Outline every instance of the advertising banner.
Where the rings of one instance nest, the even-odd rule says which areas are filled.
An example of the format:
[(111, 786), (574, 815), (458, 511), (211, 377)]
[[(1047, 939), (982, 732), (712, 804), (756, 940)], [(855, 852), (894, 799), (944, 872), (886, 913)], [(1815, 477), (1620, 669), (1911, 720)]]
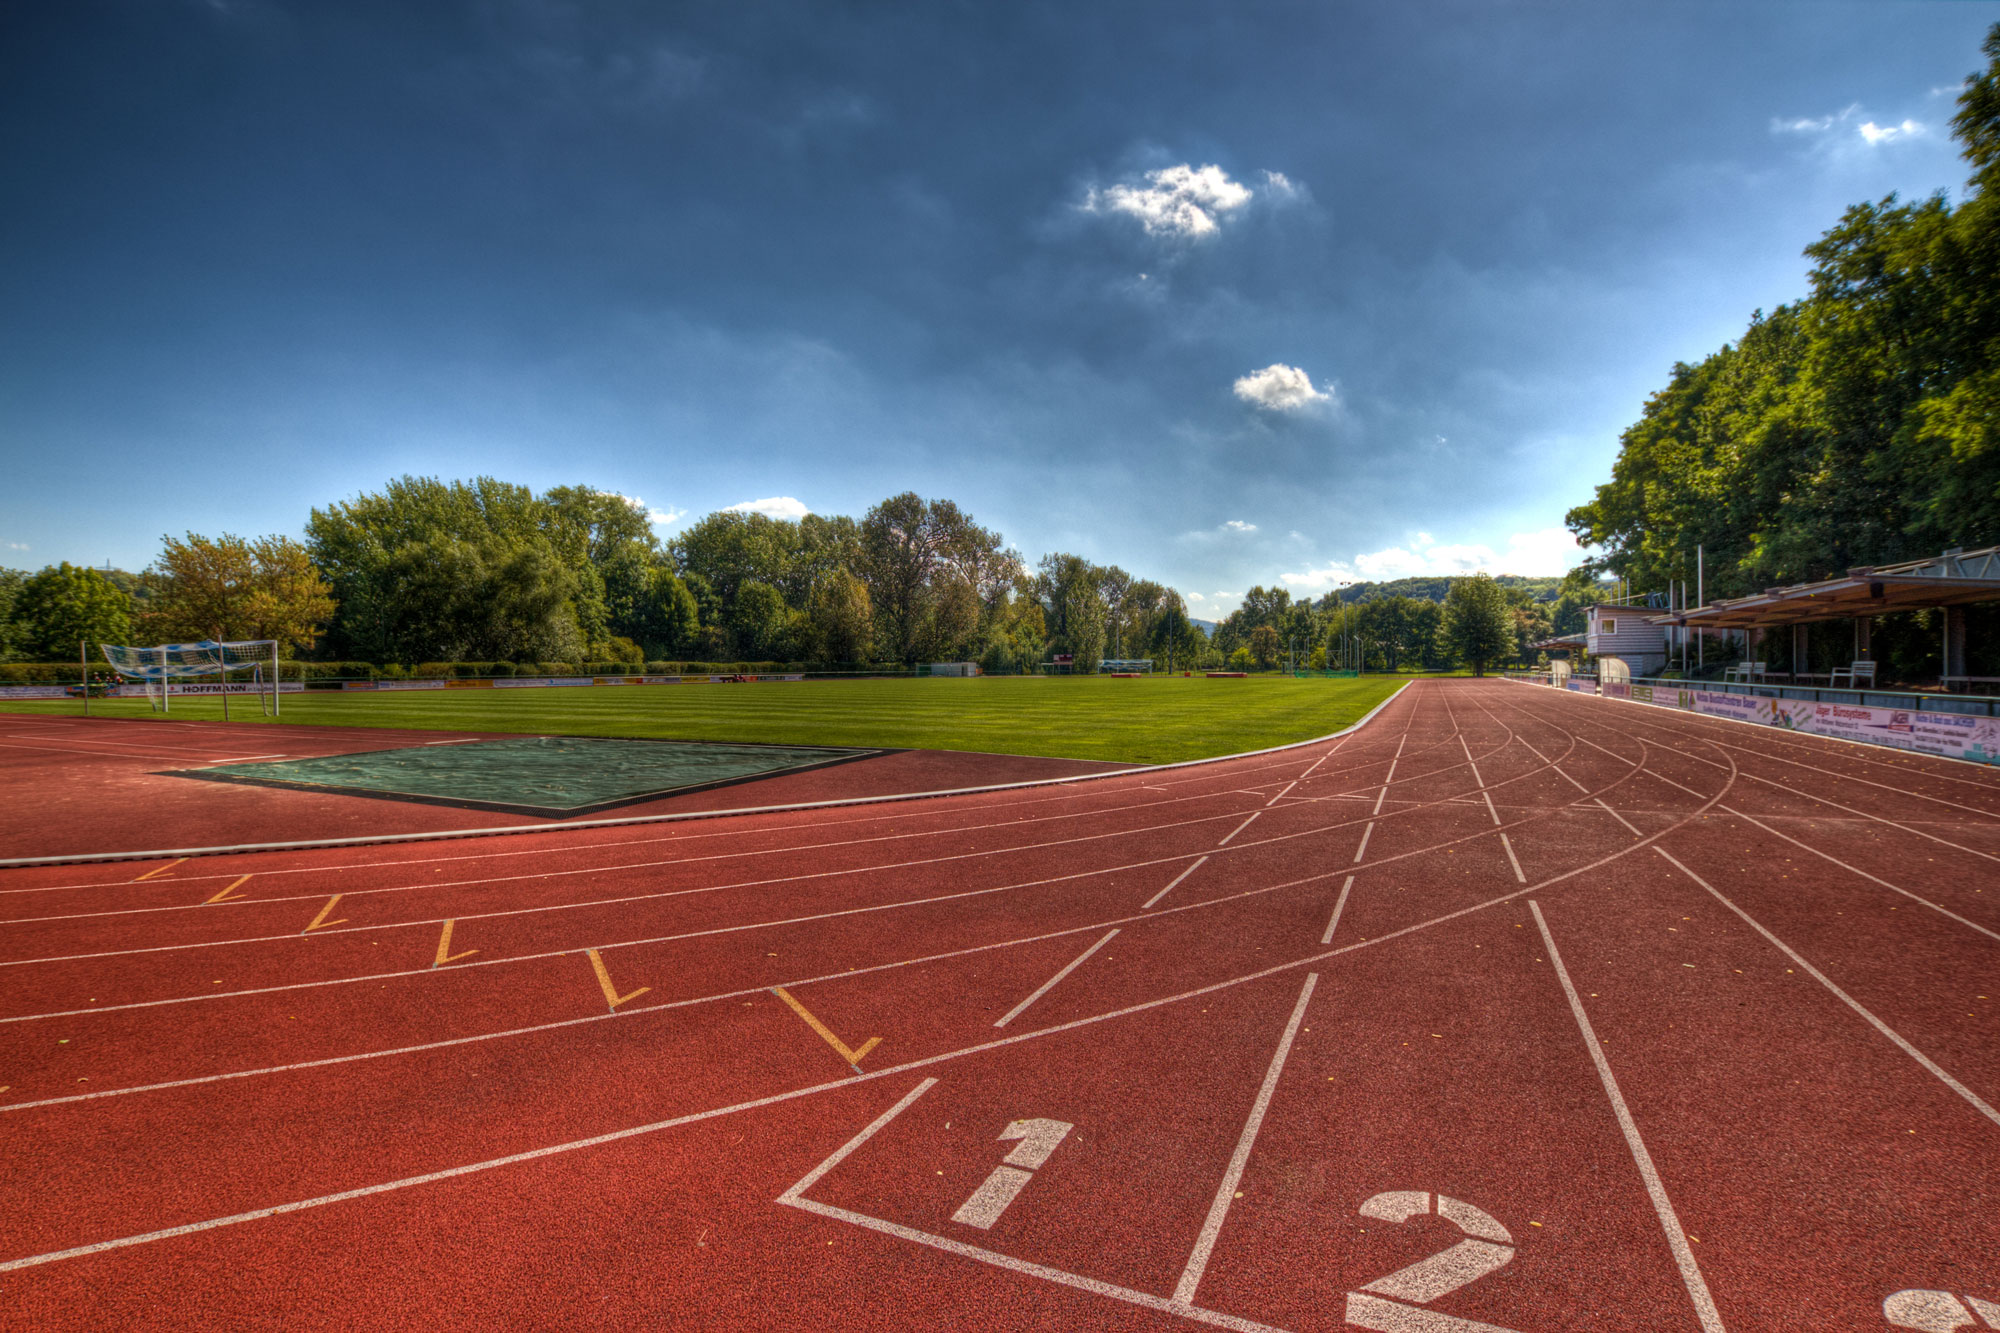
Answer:
[[(169, 682), (166, 687), (169, 695), (263, 694), (269, 691), (269, 685), (245, 682), (231, 682), (225, 686), (221, 683)], [(116, 686), (108, 692), (116, 697), (147, 697), (147, 688), (143, 683), (129, 683)], [(306, 689), (302, 682), (279, 682), (278, 692), (282, 694), (300, 693)]]
[(432, 690), (445, 688), (447, 683), (444, 679), (433, 679), (431, 680), (379, 680), (373, 683), (376, 690)]
[(0, 698), (40, 699), (45, 698), (63, 698), (68, 696), (71, 687), (59, 685), (0, 685)]
[(1662, 686), (1634, 685), (1629, 697), (1635, 701), (1686, 709), (1709, 715), (1806, 733), (1975, 762), (2000, 763), (2000, 718), (1976, 715), (1820, 701), (1789, 699)]

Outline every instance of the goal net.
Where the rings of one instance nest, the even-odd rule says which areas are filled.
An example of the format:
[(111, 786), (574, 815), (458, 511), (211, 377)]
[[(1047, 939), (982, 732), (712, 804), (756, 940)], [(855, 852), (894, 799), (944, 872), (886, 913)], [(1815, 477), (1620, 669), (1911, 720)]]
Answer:
[(198, 642), (145, 647), (102, 644), (103, 656), (120, 675), (140, 682), (154, 711), (168, 712), (174, 694), (221, 694), (226, 718), (230, 693), (255, 694), (266, 716), (279, 715), (279, 646), (276, 641)]

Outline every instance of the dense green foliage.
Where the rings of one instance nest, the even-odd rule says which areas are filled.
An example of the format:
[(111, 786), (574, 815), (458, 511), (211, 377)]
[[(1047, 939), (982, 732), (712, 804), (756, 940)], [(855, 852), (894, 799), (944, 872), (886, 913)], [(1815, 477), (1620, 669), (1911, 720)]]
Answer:
[(1441, 635), (1458, 657), (1472, 667), (1475, 675), (1483, 675), (1486, 666), (1510, 656), (1516, 651), (1514, 623), (1501, 588), (1490, 576), (1476, 575), (1453, 582), (1443, 606)]
[(87, 643), (89, 656), (95, 660), (102, 642), (121, 643), (128, 641), (133, 599), (100, 571), (63, 562), (18, 581), (12, 593), (9, 637), (18, 636), (20, 650), (29, 655), (76, 662), (81, 644)]
[(1755, 316), (1741, 338), (1692, 366), (1680, 363), (1624, 435), (1612, 479), (1566, 519), (1581, 541), (1604, 548), (1595, 565), (1651, 590), (1693, 575), (1696, 546), (1704, 547), (1710, 598), (1836, 575), (1846, 570), (2000, 541), (2000, 107), (2000, 24), (1984, 41), (1989, 68), (1966, 81), (1953, 124), (1973, 176), (1956, 208), (1941, 194), (1911, 205), (1892, 197), (1856, 205), (1804, 253), (1812, 260), (1810, 296)]
[[(1220, 680), (1182, 677), (1096, 678), (869, 679), (807, 683), (286, 695), (281, 722), (299, 724), (947, 749), (1123, 762), (1168, 762), (1240, 752), (1308, 739), (1351, 725), (1399, 686), (1393, 678)], [(220, 700), (193, 696), (174, 702), (174, 718), (221, 718)], [(73, 714), (81, 704), (66, 701), (3, 700), (0, 710)], [(144, 699), (93, 701), (93, 715), (149, 716)], [(235, 721), (261, 721), (256, 710), (237, 707)]]

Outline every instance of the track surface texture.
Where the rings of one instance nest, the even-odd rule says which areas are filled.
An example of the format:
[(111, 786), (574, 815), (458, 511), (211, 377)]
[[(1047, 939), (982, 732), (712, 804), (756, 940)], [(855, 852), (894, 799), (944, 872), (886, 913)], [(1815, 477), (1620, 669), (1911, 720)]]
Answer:
[(0, 871), (0, 1302), (8, 1328), (1118, 1329), (1683, 1330), (1786, 1333), (2000, 1327), (2000, 988), (2000, 776), (1977, 768), (1495, 681), (1426, 681), (1338, 740), (1215, 764), (905, 804), (489, 839)]
[[(349, 793), (236, 786), (193, 780), (179, 773), (261, 759), (294, 759), (492, 740), (519, 741), (518, 735), (159, 720), (89, 719), (0, 712), (0, 790), (6, 793), (6, 818), (0, 821), (0, 859), (365, 837), (470, 828), (543, 827), (562, 822), (557, 818), (477, 810)], [(1117, 770), (1126, 764), (947, 751), (906, 749), (823, 769), (786, 773), (630, 804), (602, 813), (610, 818), (718, 810), (955, 789)]]

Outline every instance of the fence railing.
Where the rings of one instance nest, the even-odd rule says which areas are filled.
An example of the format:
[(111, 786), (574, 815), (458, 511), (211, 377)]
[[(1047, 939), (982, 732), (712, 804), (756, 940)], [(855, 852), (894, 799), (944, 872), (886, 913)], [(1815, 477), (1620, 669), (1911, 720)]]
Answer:
[[(1633, 677), (1630, 684), (1658, 689), (1695, 690), (1705, 693), (1782, 699), (1860, 707), (1870, 707), (2000, 718), (2000, 696), (1955, 695), (1929, 692), (1839, 688), (1765, 683), (1728, 682), (1677, 678)], [(1511, 679), (1547, 685), (1553, 680), (1549, 673), (1512, 672), (1504, 674)], [(1583, 681), (1592, 693), (1601, 692), (1595, 677), (1576, 673), (1569, 678), (1574, 689)]]

